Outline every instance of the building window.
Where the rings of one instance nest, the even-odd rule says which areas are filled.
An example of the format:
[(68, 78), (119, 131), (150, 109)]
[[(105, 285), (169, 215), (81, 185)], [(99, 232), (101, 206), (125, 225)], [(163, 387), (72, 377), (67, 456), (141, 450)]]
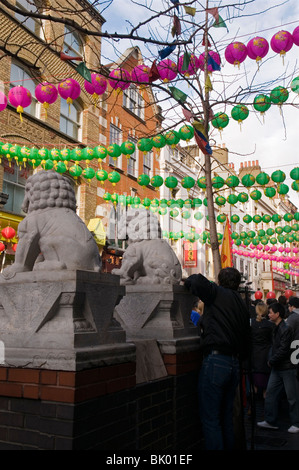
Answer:
[(63, 47), (63, 52), (71, 56), (82, 56), (83, 54), (83, 42), (81, 38), (78, 33), (65, 26), (64, 40)]
[(8, 201), (5, 205), (5, 211), (12, 212), (19, 215), (25, 215), (21, 209), (22, 204), (24, 199), (25, 191), (25, 185), (28, 178), (32, 173), (32, 169), (27, 167), (20, 167), (12, 160), (10, 163), (5, 157), (3, 160), (4, 173), (3, 180), (3, 192), (9, 195)]
[(37, 99), (35, 97), (35, 89), (37, 85), (28, 73), (22, 68), (13, 62), (11, 65), (10, 84), (10, 88), (17, 86), (22, 86), (29, 90), (31, 94), (32, 98), (31, 105), (23, 109), (25, 112), (35, 117), (39, 117), (39, 107)]
[[(120, 145), (121, 145), (122, 141), (122, 133), (121, 129), (116, 126), (112, 124), (110, 124), (110, 128), (109, 145), (115, 144)], [(109, 154), (109, 164), (121, 168), (121, 156), (117, 158), (116, 162)]]
[(123, 98), (123, 106), (129, 110), (141, 119), (144, 120), (144, 101), (141, 95), (135, 85), (131, 85), (128, 89), (124, 91)]
[(145, 154), (144, 153), (143, 162), (143, 173), (148, 175), (149, 176), (151, 175), (152, 165), (153, 152), (151, 151)]
[[(38, 19), (24, 16), (20, 14), (16, 13), (15, 17), (22, 25), (26, 26), (29, 30), (35, 34), (40, 37), (41, 33), (41, 21)], [(16, 3), (16, 7), (21, 10), (25, 12), (34, 12), (34, 13), (38, 12), (38, 8), (36, 6), (34, 1), (32, 0), (17, 0)]]
[(82, 108), (77, 102), (75, 103), (68, 104), (66, 100), (62, 99), (61, 98), (60, 117), (60, 131), (66, 134), (76, 140), (81, 140), (82, 116)]
[[(136, 175), (136, 167), (137, 151), (139, 151), (135, 149), (135, 151), (131, 154), (129, 159), (127, 161), (127, 173), (130, 175), (135, 177)], [(136, 148), (137, 148), (137, 141), (132, 139), (127, 139), (130, 141), (134, 143)]]

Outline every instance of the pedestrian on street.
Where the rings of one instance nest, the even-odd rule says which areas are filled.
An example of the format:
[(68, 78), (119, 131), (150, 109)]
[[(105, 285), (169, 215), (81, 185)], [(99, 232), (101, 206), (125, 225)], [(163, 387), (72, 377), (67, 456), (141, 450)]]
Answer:
[(199, 378), (199, 408), (206, 450), (233, 450), (235, 446), (233, 411), (235, 397), (240, 379), (240, 361), (249, 356), (250, 332), (249, 312), (238, 290), (241, 280), (241, 273), (235, 268), (228, 267), (220, 270), (218, 277), (218, 285), (200, 274), (189, 276), (185, 282), (185, 286), (195, 295), (199, 297), (204, 303), (204, 310), (201, 320), (201, 346), (203, 354), (203, 361)]
[(294, 335), (293, 340), (299, 340), (299, 298), (294, 296), (291, 296), (288, 301), (288, 306), (289, 312), (287, 320), (286, 320), (288, 325), (293, 329)]
[(264, 398), (271, 370), (268, 364), (269, 354), (272, 343), (272, 332), (275, 325), (267, 319), (268, 311), (268, 307), (265, 303), (260, 301), (256, 306), (256, 318), (251, 320), (252, 344), (252, 353), (251, 368), (253, 375), (253, 382), (256, 394), (261, 393)]
[(275, 324), (273, 332), (272, 349), (269, 361), (271, 367), (271, 371), (266, 393), (264, 415), (265, 420), (257, 423), (259, 427), (270, 429), (278, 429), (278, 416), (280, 400), (284, 390), (288, 401), (291, 425), (287, 432), (294, 433), (299, 432), (299, 403), (298, 399), (299, 389), (299, 383), (296, 376), (296, 367), (291, 361), (291, 344), (293, 340), (293, 329), (284, 321), (285, 313), (284, 306), (277, 302), (270, 305), (269, 310), (269, 320)]

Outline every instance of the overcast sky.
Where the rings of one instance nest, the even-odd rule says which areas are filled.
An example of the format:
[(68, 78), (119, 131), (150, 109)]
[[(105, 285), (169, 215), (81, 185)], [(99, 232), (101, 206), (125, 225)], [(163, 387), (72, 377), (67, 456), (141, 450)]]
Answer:
[[(241, 126), (231, 118), (231, 106), (215, 108), (214, 112), (221, 111), (226, 112), (230, 118), (230, 123), (221, 134), (217, 130), (211, 129), (211, 137), (218, 145), (226, 144), (230, 152), (230, 161), (235, 163), (237, 171), (241, 162), (258, 160), (263, 170), (269, 174), (278, 169), (282, 169), (287, 177), (285, 183), (291, 186), (292, 181), (289, 177), (290, 169), (299, 166), (298, 132), (299, 126), (299, 96), (290, 89), (291, 80), (299, 75), (299, 46), (294, 45), (284, 59), (270, 49), (258, 71), (255, 61), (247, 58), (239, 68), (227, 63), (224, 56), (226, 46), (236, 40), (247, 44), (249, 40), (256, 36), (264, 37), (270, 43), (272, 36), (280, 30), (285, 30), (292, 33), (299, 24), (299, 0), (290, 0), (281, 2), (273, 0), (254, 0), (244, 7), (242, 1), (236, 2), (239, 6), (238, 10), (225, 7), (234, 3), (230, 0), (219, 1), (210, 2), (209, 7), (218, 6), (220, 14), (226, 23), (228, 31), (224, 28), (211, 28), (210, 32), (220, 52), (222, 64), (220, 72), (214, 72), (211, 78), (213, 87), (210, 100), (216, 100), (221, 96), (232, 94), (235, 86), (245, 88), (251, 82), (258, 91), (258, 85), (266, 82), (269, 91), (278, 85), (286, 87), (290, 92), (288, 103), (296, 104), (297, 108), (287, 105), (280, 110), (278, 106), (272, 106), (266, 113), (264, 119), (249, 105), (250, 114)], [(144, 0), (139, 2), (142, 6), (130, 0), (116, 0), (102, 13), (106, 21), (102, 30), (124, 32), (130, 30), (130, 24), (135, 25), (145, 20), (151, 14), (144, 6), (148, 5), (155, 12), (163, 11), (173, 4), (168, 0)], [(159, 62), (158, 51), (164, 47), (153, 45), (146, 46), (139, 42), (133, 43), (126, 40), (115, 42), (103, 40), (102, 53), (102, 62), (107, 63), (114, 60), (130, 46), (137, 45), (141, 48), (146, 64), (150, 65), (156, 58)], [(170, 42), (173, 40), (169, 27), (171, 18), (160, 18), (152, 27), (151, 36)], [(184, 19), (191, 21), (191, 16), (186, 16), (181, 5), (179, 16), (184, 30)], [(201, 2), (197, 2), (197, 13), (195, 17), (198, 23), (204, 20), (204, 14), (199, 12)], [(299, 207), (299, 195), (290, 190), (291, 200)], [(259, 92), (244, 98), (243, 103), (251, 102)], [(182, 119), (180, 107), (176, 107), (177, 119)], [(204, 50), (200, 43), (195, 45), (200, 54)], [(145, 27), (139, 34), (149, 35)], [(172, 81), (171, 85), (183, 88), (177, 83)], [(191, 96), (191, 90), (184, 88), (185, 92)], [(168, 57), (175, 60), (175, 54)], [(238, 13), (239, 18), (233, 18)]]

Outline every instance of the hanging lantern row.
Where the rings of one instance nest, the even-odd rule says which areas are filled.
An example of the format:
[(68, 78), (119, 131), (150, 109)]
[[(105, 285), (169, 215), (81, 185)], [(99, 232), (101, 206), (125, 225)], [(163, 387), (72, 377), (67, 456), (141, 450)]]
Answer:
[[(210, 236), (209, 232), (205, 231), (204, 232), (200, 234), (194, 231), (188, 232), (181, 231), (177, 232), (174, 232), (162, 231), (162, 237), (165, 238), (176, 241), (180, 239), (184, 239), (190, 241), (190, 242), (194, 242), (198, 241), (203, 244), (206, 243), (210, 243)], [(222, 243), (223, 238), (223, 234), (219, 233), (217, 233), (217, 237), (220, 244)]]
[(228, 45), (225, 50), (225, 57), (228, 63), (239, 66), (247, 57), (257, 62), (258, 66), (262, 59), (265, 58), (271, 48), (275, 53), (279, 54), (283, 59), (287, 52), (295, 45), (299, 46), (299, 26), (297, 26), (292, 33), (284, 30), (279, 31), (272, 36), (270, 43), (265, 38), (258, 36), (251, 39), (246, 45), (241, 42), (236, 41)]
[[(245, 251), (247, 250), (232, 249), (232, 253), (235, 254), (249, 258), (253, 258), (265, 260), (268, 260), (276, 262), (284, 262), (282, 263), (290, 262), (293, 264), (298, 264), (299, 262), (299, 258), (297, 257), (282, 257), (271, 254), (258, 252), (259, 251), (255, 250), (251, 252)], [(292, 272), (292, 274), (299, 275), (299, 272)], [(284, 270), (280, 272), (285, 272), (287, 273), (287, 270), (285, 271)]]

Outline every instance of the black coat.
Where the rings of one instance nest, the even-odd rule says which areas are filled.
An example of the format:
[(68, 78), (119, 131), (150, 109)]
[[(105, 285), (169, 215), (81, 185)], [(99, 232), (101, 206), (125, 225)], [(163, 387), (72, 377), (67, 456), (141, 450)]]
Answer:
[(237, 291), (219, 286), (213, 282), (211, 282), (201, 274), (191, 275), (185, 282), (185, 286), (190, 289), (193, 294), (201, 299), (204, 303), (204, 311), (201, 320), (201, 345), (204, 354), (208, 354), (212, 350), (217, 350), (225, 354), (238, 355), (243, 359), (247, 358), (249, 353), (250, 337), (250, 331), (249, 312), (241, 296)]
[(272, 349), (269, 361), (270, 365), (276, 370), (285, 370), (290, 369), (295, 367), (292, 363), (290, 359), (291, 351), (291, 344), (294, 336), (293, 331), (289, 325), (283, 320), (273, 329), (273, 336)]
[(252, 357), (251, 366), (252, 372), (257, 373), (270, 374), (270, 368), (268, 364), (269, 356), (270, 351), (272, 343), (272, 335), (273, 329), (275, 325), (266, 319), (262, 319), (260, 322), (255, 319), (251, 319), (251, 329), (252, 351)]

